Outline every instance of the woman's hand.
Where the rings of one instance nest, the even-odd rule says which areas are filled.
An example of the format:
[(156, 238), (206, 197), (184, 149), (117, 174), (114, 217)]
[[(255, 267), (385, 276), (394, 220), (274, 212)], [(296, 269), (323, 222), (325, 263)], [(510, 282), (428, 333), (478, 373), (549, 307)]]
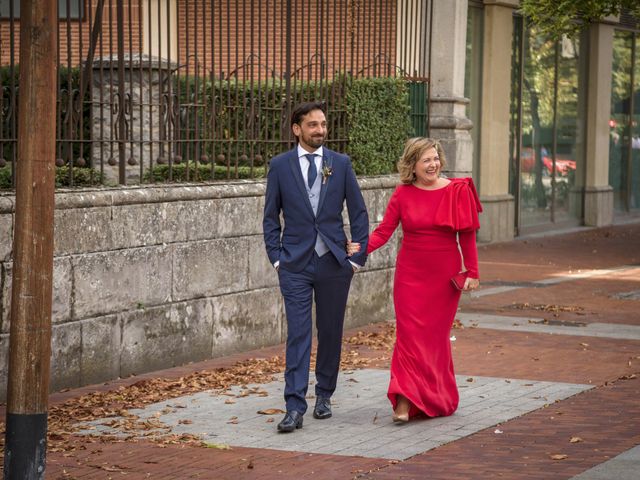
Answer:
[(348, 256), (350, 257), (355, 254), (359, 252), (361, 248), (361, 244), (357, 242), (352, 242), (351, 240), (347, 240), (346, 251)]
[(471, 278), (472, 277), (467, 277), (465, 281), (465, 282), (463, 290), (466, 291), (471, 291), (477, 289), (479, 285), (479, 279)]

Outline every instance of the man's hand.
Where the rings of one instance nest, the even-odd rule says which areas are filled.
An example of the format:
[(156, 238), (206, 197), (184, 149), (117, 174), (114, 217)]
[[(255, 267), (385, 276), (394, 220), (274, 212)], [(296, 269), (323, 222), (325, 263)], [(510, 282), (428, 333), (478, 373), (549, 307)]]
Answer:
[(351, 240), (347, 240), (346, 251), (349, 257), (359, 252), (361, 248), (361, 244), (357, 242), (352, 242)]

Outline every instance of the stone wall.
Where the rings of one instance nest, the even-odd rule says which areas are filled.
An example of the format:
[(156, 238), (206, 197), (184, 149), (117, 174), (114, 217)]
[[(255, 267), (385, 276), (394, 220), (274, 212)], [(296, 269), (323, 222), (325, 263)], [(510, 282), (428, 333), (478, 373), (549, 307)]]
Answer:
[[(60, 191), (56, 195), (51, 390), (76, 387), (283, 342), (286, 337), (286, 321), (276, 275), (267, 258), (262, 239), (262, 217), (265, 183), (248, 181), (229, 184), (129, 187), (109, 189)], [(365, 268), (354, 276), (347, 312), (346, 326), (351, 327), (393, 318), (392, 288), (393, 266), (398, 244), (397, 234), (389, 244), (371, 256)], [(15, 196), (0, 193), (0, 399), (6, 395), (12, 271), (11, 245)], [(372, 226), (381, 220), (387, 202), (397, 181), (395, 176), (360, 179), (360, 183), (368, 206)]]

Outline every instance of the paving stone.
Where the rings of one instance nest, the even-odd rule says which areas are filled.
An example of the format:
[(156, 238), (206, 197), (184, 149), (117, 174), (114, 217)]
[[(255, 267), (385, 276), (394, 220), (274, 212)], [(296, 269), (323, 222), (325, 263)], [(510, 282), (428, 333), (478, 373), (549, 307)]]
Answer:
[(612, 459), (582, 473), (576, 476), (572, 477), (572, 480), (637, 480), (640, 469), (640, 445), (639, 445), (617, 456)]
[(640, 325), (615, 324), (595, 322), (574, 326), (557, 326), (544, 324), (541, 318), (511, 316), (477, 313), (457, 313), (456, 318), (460, 320), (465, 327), (473, 327), (491, 329), (564, 335), (595, 337), (634, 340), (640, 340)]
[[(462, 388), (461, 402), (458, 412), (451, 417), (415, 420), (405, 425), (397, 425), (392, 422), (386, 392), (388, 381), (388, 371), (365, 369), (341, 376), (333, 402), (333, 418), (326, 420), (315, 420), (311, 414), (312, 405), (304, 418), (304, 427), (292, 434), (277, 434), (276, 426), (283, 414), (273, 416), (275, 422), (267, 423), (268, 416), (256, 412), (273, 408), (282, 408), (282, 375), (276, 381), (259, 386), (268, 396), (251, 395), (237, 398), (204, 392), (151, 405), (144, 409), (130, 412), (145, 418), (152, 418), (159, 414), (159, 419), (171, 427), (174, 433), (202, 434), (205, 442), (246, 447), (259, 446), (263, 448), (312, 453), (370, 456), (401, 460), (499, 423), (524, 414), (547, 403), (562, 399), (591, 388), (587, 385), (559, 384), (555, 383), (486, 377), (474, 377), (474, 384), (469, 388)], [(396, 440), (403, 448), (394, 448), (394, 441), (381, 446), (380, 438)], [(465, 387), (467, 376), (461, 375), (456, 378), (461, 387)], [(175, 404), (186, 405), (163, 414), (164, 409)], [(109, 430), (98, 423), (91, 424), (105, 433)], [(241, 388), (234, 388), (229, 393), (240, 395)], [(505, 407), (504, 398), (515, 400)], [(228, 423), (232, 417), (237, 417), (237, 424)], [(188, 424), (180, 423), (181, 420), (191, 420)]]

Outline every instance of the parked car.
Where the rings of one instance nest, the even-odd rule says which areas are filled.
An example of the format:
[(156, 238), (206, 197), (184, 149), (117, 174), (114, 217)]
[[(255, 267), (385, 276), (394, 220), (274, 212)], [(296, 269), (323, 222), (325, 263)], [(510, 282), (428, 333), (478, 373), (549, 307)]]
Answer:
[[(526, 147), (521, 150), (521, 171), (531, 173), (535, 171), (535, 160), (533, 147)], [(564, 176), (568, 175), (571, 170), (576, 171), (576, 162), (572, 159), (560, 157), (556, 157), (556, 165), (555, 167), (556, 175)], [(553, 170), (553, 159), (547, 154), (543, 154), (547, 151), (543, 149), (542, 163), (545, 168), (543, 172), (550, 175)]]

